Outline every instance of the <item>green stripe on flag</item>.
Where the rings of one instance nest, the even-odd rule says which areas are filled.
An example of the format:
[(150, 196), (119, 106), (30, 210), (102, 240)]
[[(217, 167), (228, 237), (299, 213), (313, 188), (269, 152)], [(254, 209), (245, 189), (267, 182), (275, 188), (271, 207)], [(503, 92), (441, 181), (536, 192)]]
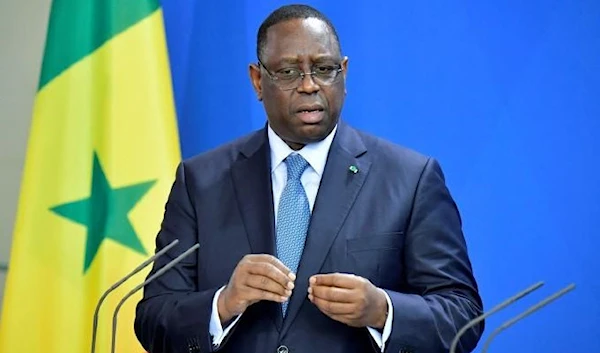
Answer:
[(149, 15), (159, 8), (159, 0), (54, 0), (51, 8), (46, 46), (39, 85), (39, 89), (43, 88), (50, 81), (72, 65), (95, 50), (107, 41)]

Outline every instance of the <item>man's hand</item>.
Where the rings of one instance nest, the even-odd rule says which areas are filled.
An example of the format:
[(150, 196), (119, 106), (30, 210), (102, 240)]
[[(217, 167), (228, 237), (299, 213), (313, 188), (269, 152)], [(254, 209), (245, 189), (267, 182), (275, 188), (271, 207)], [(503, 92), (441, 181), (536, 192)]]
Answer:
[(221, 323), (229, 321), (233, 317), (243, 313), (250, 305), (262, 300), (268, 300), (282, 303), (289, 299), (291, 292), (294, 286), (295, 275), (275, 257), (271, 255), (261, 255), (251, 254), (244, 257), (237, 265), (227, 285), (220, 295), (217, 302), (219, 315)]
[(326, 315), (335, 320), (354, 327), (370, 327), (381, 329), (384, 327), (387, 316), (387, 302), (385, 294), (382, 290), (376, 287), (367, 279), (351, 274), (336, 274), (323, 274), (312, 276), (309, 281), (308, 296), (309, 300), (319, 308)]

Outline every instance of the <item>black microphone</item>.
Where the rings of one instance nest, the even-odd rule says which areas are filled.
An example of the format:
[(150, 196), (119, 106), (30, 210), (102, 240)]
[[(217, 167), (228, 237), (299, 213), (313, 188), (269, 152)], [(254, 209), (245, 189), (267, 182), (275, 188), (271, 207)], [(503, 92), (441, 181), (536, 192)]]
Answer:
[(98, 321), (100, 308), (107, 296), (127, 280), (153, 262), (177, 244), (180, 240), (176, 239), (175, 240), (162, 249), (154, 255), (150, 257), (129, 273), (114, 284), (106, 291), (103, 294), (99, 300), (96, 306), (95, 311), (93, 318), (92, 338), (91, 347), (91, 353), (95, 353), (96, 339), (97, 339)]
[(459, 330), (455, 336), (451, 344), (450, 353), (455, 353), (459, 341), (462, 335), (463, 335), (471, 328), (480, 322), (497, 312), (512, 304), (518, 300), (524, 297), (544, 285), (544, 281), (540, 281), (504, 301), (493, 308), (487, 312), (477, 317), (470, 321)]
[(575, 288), (575, 284), (570, 284), (570, 285), (537, 303), (529, 308), (525, 311), (500, 325), (500, 326), (491, 333), (485, 343), (482, 353), (486, 353), (493, 339), (500, 333), (527, 316), (547, 305)]
[(115, 353), (116, 341), (117, 320), (117, 316), (120, 309), (126, 300), (146, 285), (162, 275), (167, 271), (176, 265), (186, 257), (201, 246), (197, 243), (196, 244), (174, 259), (161, 268), (146, 280), (142, 283), (137, 286), (124, 296), (121, 300), (117, 305), (114, 312), (113, 317), (111, 339), (111, 353)]

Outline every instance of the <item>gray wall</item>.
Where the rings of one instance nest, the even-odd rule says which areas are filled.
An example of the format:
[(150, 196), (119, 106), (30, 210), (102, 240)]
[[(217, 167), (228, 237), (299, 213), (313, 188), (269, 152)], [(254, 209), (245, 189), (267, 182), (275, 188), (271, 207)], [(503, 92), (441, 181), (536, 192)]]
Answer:
[[(10, 247), (18, 199), (21, 176), (25, 154), (34, 98), (41, 64), (50, 4), (50, 0), (0, 0), (0, 171), (0, 264), (7, 264), (9, 260)], [(5, 272), (0, 270), (0, 303), (4, 292)]]

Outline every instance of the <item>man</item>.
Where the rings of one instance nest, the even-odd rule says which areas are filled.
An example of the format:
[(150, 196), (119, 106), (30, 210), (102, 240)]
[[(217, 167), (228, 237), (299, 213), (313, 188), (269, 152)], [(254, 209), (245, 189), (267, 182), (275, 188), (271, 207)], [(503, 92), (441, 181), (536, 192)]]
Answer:
[[(323, 14), (309, 6), (294, 5), (281, 7), (267, 18), (259, 29), (257, 44), (258, 62), (249, 66), (251, 82), (266, 111), (268, 123), (264, 129), (181, 163), (166, 208), (163, 224), (157, 239), (157, 250), (179, 238), (178, 250), (169, 252), (171, 259), (195, 243), (200, 243), (199, 252), (146, 287), (143, 300), (138, 304), (135, 328), (140, 342), (151, 352), (308, 352), (447, 352), (458, 329), (482, 312), (482, 304), (472, 272), (457, 208), (446, 187), (442, 171), (435, 160), (358, 131), (339, 120), (346, 92), (347, 57), (343, 57), (335, 28)], [(482, 324), (465, 333), (459, 344), (460, 352), (472, 352), (483, 332)], [(170, 259), (159, 259), (153, 273)]]

